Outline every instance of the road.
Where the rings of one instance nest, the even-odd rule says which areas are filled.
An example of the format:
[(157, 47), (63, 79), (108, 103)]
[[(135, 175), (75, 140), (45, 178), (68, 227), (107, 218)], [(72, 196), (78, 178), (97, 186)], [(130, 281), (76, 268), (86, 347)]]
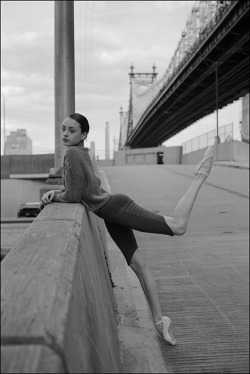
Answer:
[[(155, 235), (135, 232), (136, 238), (156, 282), (163, 314), (171, 317), (174, 334), (178, 343), (175, 347), (170, 347), (161, 340), (160, 347), (168, 372), (179, 373), (249, 373), (249, 367), (249, 288), (249, 176), (248, 170), (214, 166), (209, 177), (199, 193), (189, 223), (188, 229), (185, 235), (173, 238), (162, 235)], [(134, 199), (137, 203), (150, 210), (166, 215), (171, 215), (176, 204), (193, 179), (193, 167), (189, 165), (143, 165), (137, 166), (107, 167), (103, 168), (108, 178), (113, 193), (125, 193)]]

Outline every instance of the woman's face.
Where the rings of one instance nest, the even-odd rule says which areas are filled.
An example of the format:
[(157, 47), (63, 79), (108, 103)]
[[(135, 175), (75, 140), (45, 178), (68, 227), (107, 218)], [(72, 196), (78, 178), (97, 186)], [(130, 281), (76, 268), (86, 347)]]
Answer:
[(73, 146), (77, 145), (82, 142), (86, 138), (87, 134), (86, 132), (84, 133), (81, 132), (81, 128), (79, 123), (73, 119), (69, 117), (63, 121), (62, 128), (61, 132), (63, 145), (68, 146)]

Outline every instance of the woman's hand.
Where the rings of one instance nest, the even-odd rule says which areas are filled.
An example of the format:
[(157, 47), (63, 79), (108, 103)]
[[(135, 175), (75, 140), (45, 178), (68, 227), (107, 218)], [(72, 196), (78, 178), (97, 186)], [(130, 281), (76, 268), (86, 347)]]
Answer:
[(42, 196), (41, 203), (41, 209), (46, 205), (51, 203), (53, 200), (57, 191), (56, 190), (52, 190), (47, 192)]

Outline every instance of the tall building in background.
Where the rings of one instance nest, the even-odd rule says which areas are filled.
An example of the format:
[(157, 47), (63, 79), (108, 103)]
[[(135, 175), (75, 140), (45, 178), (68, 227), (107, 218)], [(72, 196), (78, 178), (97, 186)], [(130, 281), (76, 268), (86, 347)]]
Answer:
[(108, 160), (110, 159), (110, 148), (109, 131), (109, 122), (106, 122), (105, 135), (105, 159)]
[(32, 153), (32, 140), (27, 136), (26, 129), (17, 129), (17, 131), (11, 131), (7, 138), (5, 146), (5, 154), (8, 155), (31, 155)]

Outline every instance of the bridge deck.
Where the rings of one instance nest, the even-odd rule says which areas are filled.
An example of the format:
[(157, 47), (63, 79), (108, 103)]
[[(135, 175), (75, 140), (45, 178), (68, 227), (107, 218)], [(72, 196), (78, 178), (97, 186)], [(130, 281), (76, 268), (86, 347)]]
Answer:
[[(168, 372), (179, 373), (189, 373), (212, 372), (245, 373), (249, 372), (248, 359), (248, 306), (249, 302), (248, 289), (248, 257), (248, 170), (217, 167), (215, 165), (207, 182), (202, 188), (194, 207), (187, 232), (184, 236), (174, 238), (135, 232), (139, 246), (143, 251), (146, 260), (156, 280), (163, 314), (169, 315), (172, 319), (174, 334), (178, 342), (177, 346), (171, 347), (160, 340), (161, 351)], [(136, 202), (149, 209), (164, 214), (171, 215), (176, 204), (192, 180), (193, 167), (189, 165), (144, 165), (140, 166), (107, 167), (103, 169), (106, 173), (113, 192), (125, 193), (131, 196)]]
[[(218, 91), (218, 110), (245, 95), (249, 90), (249, 1), (233, 1), (225, 13), (217, 17), (213, 24), (209, 23), (206, 33), (201, 34), (193, 51), (178, 67), (173, 79), (165, 84), (142, 115), (125, 144), (133, 148), (157, 146), (206, 115), (213, 113), (216, 109), (216, 91)], [(216, 89), (216, 68), (218, 80)]]

